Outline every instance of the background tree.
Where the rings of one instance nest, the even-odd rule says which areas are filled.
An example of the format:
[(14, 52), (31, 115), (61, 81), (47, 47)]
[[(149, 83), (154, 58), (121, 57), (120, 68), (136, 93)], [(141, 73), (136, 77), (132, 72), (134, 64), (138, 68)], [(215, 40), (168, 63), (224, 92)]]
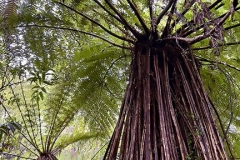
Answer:
[[(79, 47), (72, 50), (72, 46), (78, 46), (79, 42), (75, 40), (75, 36), (79, 36), (87, 38), (78, 34), (72, 35), (72, 32), (62, 32), (36, 28), (26, 28), (22, 26), (35, 21), (45, 23), (46, 19), (53, 24), (58, 22), (55, 17), (50, 15), (54, 12), (48, 9), (55, 6), (52, 3), (36, 1), (32, 4), (25, 1), (20, 2), (14, 1), (4, 3), (3, 11), (12, 3), (20, 7), (16, 10), (20, 13), (17, 18), (14, 14), (9, 14), (6, 20), (2, 33), (3, 40), (2, 45), (2, 65), (1, 80), (2, 78), (1, 94), (4, 98), (2, 105), (2, 117), (7, 121), (6, 117), (11, 120), (19, 122), (22, 126), (22, 130), (18, 130), (20, 148), (13, 150), (3, 149), (3, 155), (15, 156), (35, 159), (38, 157), (56, 157), (52, 154), (75, 142), (80, 140), (85, 141), (92, 138), (96, 138), (100, 149), (101, 140), (109, 135), (110, 129), (114, 123), (115, 118), (112, 113), (117, 112), (117, 100), (104, 94), (100, 99), (95, 95), (91, 96), (94, 92), (103, 93), (108, 92), (102, 89), (103, 82), (98, 80), (101, 79), (99, 69), (105, 70), (109, 66), (103, 64), (101, 68), (94, 68), (99, 62), (94, 59), (102, 58), (98, 57), (85, 56), (84, 60), (76, 54), (80, 53)], [(116, 78), (111, 78), (112, 83), (116, 89), (120, 90)], [(85, 45), (86, 50), (98, 50), (99, 44), (94, 47)], [(111, 50), (104, 55), (113, 55), (116, 50)], [(78, 123), (78, 127), (71, 129), (71, 126), (65, 129), (69, 125), (76, 125), (76, 120)], [(95, 106), (108, 105), (113, 107), (107, 107), (99, 108)], [(47, 7), (46, 12), (38, 9), (43, 9), (40, 5)], [(112, 58), (107, 58), (105, 63), (111, 63)], [(85, 73), (79, 70), (83, 67), (87, 69)], [(97, 79), (94, 81), (87, 79), (88, 76)], [(92, 84), (100, 84), (98, 89)], [(89, 106), (94, 104), (95, 107), (91, 109)], [(91, 97), (96, 99), (93, 104)], [(82, 63), (77, 63), (81, 59)], [(53, 43), (59, 41), (59, 44)], [(11, 138), (16, 139), (13, 135)]]
[[(134, 2), (129, 0), (125, 1), (75, 1), (60, 2), (41, 1), (31, 5), (27, 3), (21, 4), (19, 21), (11, 26), (25, 37), (23, 41), (27, 43), (28, 54), (14, 55), (14, 57), (28, 57), (29, 65), (27, 70), (32, 70), (30, 81), (36, 84), (33, 88), (36, 102), (42, 99), (44, 90), (41, 83), (51, 85), (46, 81), (46, 74), (50, 71), (57, 75), (57, 82), (52, 88), (47, 110), (54, 115), (48, 124), (52, 126), (67, 126), (77, 112), (81, 115), (93, 131), (109, 131), (116, 117), (118, 100), (115, 93), (122, 93), (122, 85), (128, 72), (127, 86), (121, 108), (119, 118), (105, 155), (105, 159), (153, 159), (210, 159), (224, 159), (233, 158), (233, 153), (226, 135), (231, 127), (238, 126), (237, 121), (233, 121), (233, 117), (237, 115), (236, 99), (238, 95), (237, 86), (238, 56), (228, 52), (238, 48), (230, 46), (240, 43), (232, 39), (238, 35), (231, 36), (237, 31), (235, 27), (239, 26), (237, 1), (220, 1), (206, 2), (198, 0), (186, 1), (177, 1), (173, 0), (160, 2), (148, 1), (142, 1)], [(40, 157), (51, 155), (58, 136), (64, 128), (50, 127), (45, 148), (35, 144), (34, 145)], [(206, 91), (211, 95), (218, 107), (214, 107)], [(63, 108), (53, 102), (62, 102), (61, 98), (65, 98)], [(214, 113), (219, 122), (220, 132), (217, 130)], [(229, 100), (229, 107), (225, 111), (226, 100)], [(226, 50), (222, 50), (222, 46), (228, 46)], [(44, 114), (39, 109), (35, 108), (39, 113)], [(236, 137), (232, 131), (232, 140)], [(131, 61), (130, 68), (126, 65)], [(216, 95), (222, 91), (222, 95)], [(27, 129), (32, 127), (25, 125)], [(55, 86), (59, 89), (54, 91)], [(59, 33), (58, 30), (65, 31)], [(65, 59), (60, 61), (60, 57)]]

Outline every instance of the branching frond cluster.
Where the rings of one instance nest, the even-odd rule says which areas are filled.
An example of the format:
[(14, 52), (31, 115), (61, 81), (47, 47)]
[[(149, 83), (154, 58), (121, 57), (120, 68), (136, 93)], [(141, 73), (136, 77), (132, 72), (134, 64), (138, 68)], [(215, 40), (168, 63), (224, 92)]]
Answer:
[[(214, 155), (223, 159), (233, 155), (227, 136), (230, 132), (231, 124), (238, 125), (238, 121), (234, 120), (237, 110), (236, 106), (238, 95), (238, 76), (231, 76), (240, 70), (238, 55), (225, 54), (223, 47), (233, 48), (240, 42), (226, 35), (237, 36), (233, 33), (240, 25), (238, 12), (240, 8), (237, 0), (227, 1), (218, 0), (209, 2), (201, 0), (164, 0), (160, 1), (148, 0), (122, 0), (118, 1), (104, 0), (76, 0), (54, 1), (39, 1), (28, 3), (14, 0), (10, 0), (0, 8), (2, 16), (1, 21), (2, 42), (0, 66), (2, 70), (0, 91), (6, 92), (7, 101), (1, 104), (11, 120), (21, 121), (22, 128), (19, 132), (20, 142), (20, 148), (30, 151), (32, 156), (55, 159), (54, 150), (60, 150), (69, 144), (75, 142), (83, 137), (98, 137), (111, 139), (105, 156), (106, 159), (116, 158), (120, 153), (120, 159), (130, 159), (153, 158), (158, 159), (162, 156), (168, 159), (171, 154), (173, 159), (203, 157), (203, 159), (213, 159)], [(81, 121), (82, 131), (75, 130), (76, 136), (66, 138), (70, 142), (63, 146), (65, 133), (78, 117), (84, 117)], [(222, 128), (223, 143), (219, 137), (216, 127), (207, 125), (215, 122), (211, 109), (215, 111), (215, 115), (219, 120), (219, 124)], [(117, 118), (119, 106), (121, 106), (120, 116), (112, 138), (110, 134)], [(208, 97), (206, 90), (217, 106), (227, 106), (227, 110), (223, 107), (216, 109)], [(122, 106), (120, 104), (126, 81), (127, 87)], [(20, 117), (12, 116), (16, 111), (11, 105), (17, 108)], [(223, 144), (228, 145), (229, 153), (224, 151)], [(213, 155), (201, 155), (205, 150), (209, 151)], [(198, 73), (200, 73), (205, 86), (205, 91)], [(195, 56), (191, 51), (191, 47), (196, 51)], [(169, 135), (175, 135), (176, 139), (171, 139)], [(211, 144), (220, 143), (218, 147)], [(31, 94), (25, 91), (30, 88)], [(126, 79), (128, 72), (131, 76)], [(181, 130), (181, 126), (188, 126)], [(165, 148), (162, 143), (170, 148)]]

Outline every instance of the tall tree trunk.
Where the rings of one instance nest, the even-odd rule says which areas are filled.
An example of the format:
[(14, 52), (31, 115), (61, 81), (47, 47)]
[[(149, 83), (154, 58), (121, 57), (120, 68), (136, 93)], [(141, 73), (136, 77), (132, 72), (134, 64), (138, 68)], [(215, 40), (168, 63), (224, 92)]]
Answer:
[(212, 104), (203, 86), (199, 73), (198, 63), (191, 51), (189, 44), (187, 42), (174, 39), (166, 39), (162, 41), (138, 41), (135, 45), (133, 52), (129, 81), (125, 94), (124, 100), (121, 109), (119, 119), (108, 147), (104, 159), (112, 160), (117, 158), (127, 160), (138, 160), (145, 159), (149, 160), (156, 159), (168, 160), (189, 159), (203, 159), (207, 160), (214, 159), (228, 159), (228, 157), (215, 122), (212, 110)]

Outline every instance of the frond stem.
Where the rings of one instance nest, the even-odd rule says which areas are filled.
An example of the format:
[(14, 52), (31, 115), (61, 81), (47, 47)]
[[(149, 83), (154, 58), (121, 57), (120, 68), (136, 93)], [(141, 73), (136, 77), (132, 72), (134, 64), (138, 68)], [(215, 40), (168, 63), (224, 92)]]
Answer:
[[(21, 90), (23, 97), (24, 104), (26, 108), (27, 112), (27, 116), (29, 121), (32, 134), (33, 137), (35, 137), (34, 133), (35, 135), (33, 127), (33, 122), (31, 121), (33, 121), (30, 116), (31, 114), (30, 113), (30, 109), (29, 111), (28, 105), (26, 101), (26, 98), (24, 97), (26, 97), (24, 93), (22, 83), (20, 83)], [(33, 138), (33, 142), (37, 147), (37, 143), (35, 138)], [(35, 114), (34, 115), (35, 117)]]
[(97, 22), (91, 18), (84, 14), (65, 4), (61, 2), (55, 2), (63, 6), (76, 13), (85, 18), (89, 21), (93, 23), (94, 24), (95, 24), (99, 27), (105, 31), (109, 34), (119, 39), (127, 41), (133, 43), (133, 41), (120, 36), (104, 27), (103, 25)]
[[(226, 78), (228, 83), (229, 95), (229, 103), (230, 113), (230, 117), (229, 122), (225, 131), (225, 135), (227, 135), (228, 132), (233, 119), (233, 105), (232, 90), (231, 84), (230, 80), (231, 81), (228, 74), (223, 70), (225, 69), (223, 69), (219, 66), (217, 66), (218, 68)], [(225, 136), (224, 138), (226, 138)]]
[(240, 69), (235, 67), (231, 65), (226, 63), (226, 62), (217, 61), (217, 62), (210, 60), (199, 56), (195, 56), (201, 61), (203, 61), (208, 62), (214, 64), (218, 63), (219, 64), (224, 65), (222, 66), (226, 66), (230, 68), (240, 72)]
[(57, 110), (52, 119), (51, 124), (48, 130), (48, 134), (47, 135), (45, 145), (47, 146), (45, 147), (47, 152), (51, 151), (50, 150), (51, 143), (51, 139), (53, 139), (52, 137), (53, 131), (56, 125), (57, 116), (60, 111), (60, 109), (63, 103), (64, 99), (64, 95), (63, 95), (60, 100), (57, 106)]
[(170, 34), (173, 28), (171, 26), (171, 19), (172, 21), (171, 14), (172, 16), (176, 8), (176, 4), (177, 0), (174, 0), (174, 1), (171, 8), (170, 15), (168, 17), (167, 22), (163, 31), (162, 37), (166, 37), (165, 36), (169, 35), (169, 32)]
[(233, 28), (239, 27), (240, 25), (240, 23), (230, 26), (227, 27), (223, 29), (228, 30), (229, 30)]
[[(229, 42), (231, 43), (220, 44), (218, 45), (219, 47), (222, 46), (227, 46), (236, 45), (240, 44), (240, 42)], [(210, 49), (213, 47), (211, 46), (207, 46), (203, 47), (197, 48), (192, 48), (192, 50), (201, 50)]]
[[(39, 151), (37, 152), (41, 151), (39, 150), (35, 147), (34, 146), (28, 138), (19, 130), (19, 132), (33, 147), (37, 150)], [(2, 102), (1, 104), (2, 106), (10, 118), (10, 119), (14, 120), (10, 114), (6, 107)], [(37, 156), (38, 156), (36, 153), (23, 144), (24, 143), (19, 142), (19, 143), (31, 152)], [(16, 139), (12, 134), (11, 137), (14, 137), (12, 138)]]
[[(193, 23), (193, 19), (189, 21), (178, 29), (174, 34), (178, 34), (182, 32), (185, 34), (180, 36), (185, 36), (185, 37), (198, 30), (202, 28), (203, 28), (204, 25), (202, 25), (194, 29), (194, 31), (192, 30), (190, 30), (187, 28), (189, 24)], [(209, 10), (213, 9), (216, 5), (222, 1), (223, 0), (218, 0), (210, 6), (208, 8)], [(208, 22), (213, 22), (213, 21), (221, 18), (225, 16), (226, 13), (223, 14), (213, 20), (212, 20)], [(239, 10), (240, 7), (238, 7), (234, 10)]]
[(157, 26), (160, 22), (160, 21), (164, 15), (165, 15), (172, 5), (175, 0), (169, 0), (169, 3), (168, 4), (159, 15), (157, 18), (156, 22), (155, 26), (156, 24), (156, 29), (157, 27)]
[(127, 1), (134, 12), (139, 21), (143, 28), (146, 34), (150, 34), (148, 33), (150, 32), (143, 19), (139, 13), (137, 9), (134, 5), (130, 0), (127, 0)]
[[(190, 1), (187, 5), (186, 7), (180, 14), (181, 17), (179, 17), (178, 16), (176, 20), (173, 24), (172, 22), (171, 28), (174, 28), (177, 23), (178, 25), (178, 23), (181, 19), (182, 16), (183, 18), (184, 16), (189, 10), (196, 1), (197, 0), (192, 0), (194, 1)], [(186, 23), (189, 24), (189, 22)]]
[[(35, 148), (39, 153), (40, 151), (37, 146), (34, 142), (33, 138), (30, 134), (29, 130), (26, 128), (25, 128), (28, 136), (30, 138), (28, 139), (22, 132), (22, 136)], [(20, 105), (18, 101), (16, 101), (16, 104), (19, 111), (22, 119), (25, 126), (26, 127), (27, 125), (26, 121), (24, 117), (23, 112), (20, 107)], [(12, 93), (15, 98), (17, 97), (12, 86), (10, 86), (10, 89)]]
[(232, 12), (230, 9), (221, 20), (207, 33), (197, 36), (196, 36), (193, 38), (184, 38), (186, 42), (187, 41), (189, 44), (193, 44), (209, 37), (215, 30), (218, 26), (222, 25), (225, 21), (232, 13)]
[(107, 9), (107, 8), (102, 5), (98, 0), (94, 0), (94, 2), (95, 2), (106, 12), (111, 16), (117, 20), (121, 23), (123, 24), (122, 20), (113, 14), (108, 10)]
[[(108, 40), (98, 35), (91, 33), (75, 29), (71, 28), (64, 27), (52, 26), (44, 25), (30, 24), (32, 25), (18, 26), (16, 27), (39, 27), (53, 29), (67, 30), (70, 31), (77, 32), (87, 35), (95, 37), (100, 39), (114, 46), (121, 48), (130, 50), (131, 48), (132, 47), (127, 47), (119, 45)], [(130, 43), (134, 43), (132, 40)]]
[(153, 13), (153, 0), (148, 0), (149, 11), (151, 23), (151, 27), (153, 32), (156, 32), (156, 26), (154, 20), (155, 22), (155, 19)]
[(124, 24), (128, 30), (129, 29), (136, 38), (139, 39), (142, 35), (136, 30), (131, 26), (130, 25), (125, 19), (118, 11), (109, 0), (105, 0), (105, 1), (108, 5), (119, 17), (122, 21), (123, 22), (123, 26)]

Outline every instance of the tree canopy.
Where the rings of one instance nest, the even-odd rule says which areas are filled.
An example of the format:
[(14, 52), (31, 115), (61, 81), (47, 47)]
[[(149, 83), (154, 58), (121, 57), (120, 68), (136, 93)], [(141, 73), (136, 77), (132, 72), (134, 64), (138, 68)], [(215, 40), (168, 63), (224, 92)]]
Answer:
[[(135, 44), (150, 35), (156, 36), (159, 43), (169, 40), (181, 46), (183, 41), (191, 45), (191, 49), (198, 62), (199, 70), (204, 87), (214, 104), (213, 112), (217, 122), (225, 147), (230, 146), (236, 158), (240, 157), (240, 153), (238, 149), (240, 145), (239, 85), (240, 57), (238, 53), (239, 49), (240, 25), (240, 18), (238, 1), (218, 0), (214, 1), (194, 0), (165, 0), (161, 1), (145, 0), (134, 1), (128, 0), (115, 1), (103, 0), (73, 0), (57, 1), (45, 0), (41, 1), (21, 0), (2, 0), (0, 6), (1, 16), (0, 20), (1, 24), (0, 53), (1, 81), (1, 113), (2, 117), (0, 131), (0, 153), (3, 157), (14, 156), (35, 159), (45, 153), (51, 153), (52, 159), (56, 158), (54, 153), (59, 152), (68, 146), (77, 142), (93, 142), (97, 149), (86, 158), (102, 158), (105, 149), (110, 140), (118, 118), (125, 91), (130, 82), (131, 66), (133, 55), (133, 48)], [(227, 154), (232, 155), (229, 149)]]

